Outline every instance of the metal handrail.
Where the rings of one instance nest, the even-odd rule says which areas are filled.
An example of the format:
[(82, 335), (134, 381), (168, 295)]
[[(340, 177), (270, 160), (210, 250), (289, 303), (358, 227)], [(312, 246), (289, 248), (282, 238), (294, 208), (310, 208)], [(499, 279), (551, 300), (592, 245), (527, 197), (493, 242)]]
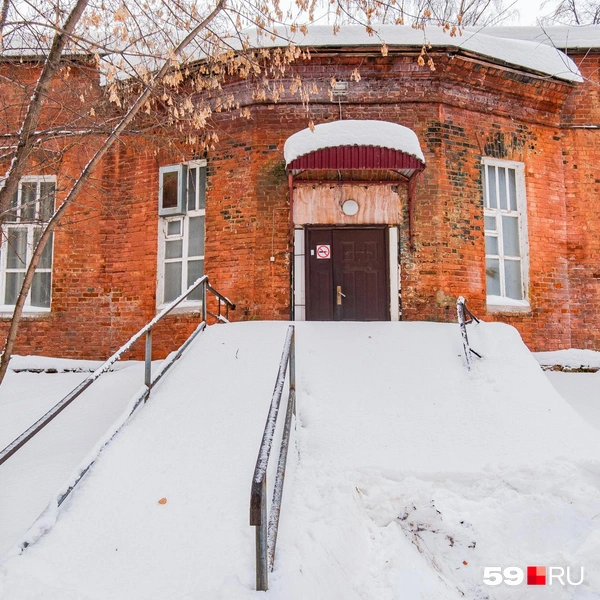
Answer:
[[(467, 370), (470, 370), (472, 365), (471, 358), (471, 354), (473, 354), (479, 358), (483, 358), (480, 354), (471, 348), (468, 338), (466, 325), (474, 321), (478, 323), (481, 321), (466, 307), (466, 299), (461, 296), (457, 299), (457, 309), (458, 323), (460, 328), (466, 364)], [(466, 315), (470, 316), (468, 321)]]
[[(250, 525), (255, 526), (256, 548), (256, 589), (265, 592), (268, 588), (268, 574), (273, 568), (287, 457), (291, 431), (292, 417), (295, 413), (295, 327), (290, 325), (287, 332), (274, 390), (252, 481), (250, 508)], [(268, 515), (267, 498), (267, 471), (271, 448), (277, 424), (277, 418), (285, 381), (288, 364), (290, 369), (289, 380), (289, 395), (271, 505), (271, 511)]]
[[(24, 432), (0, 452), (0, 466), (29, 441), (51, 421), (90, 386), (131, 348), (133, 344), (146, 335), (145, 371), (144, 380), (145, 389), (142, 399), (146, 402), (152, 388), (179, 357), (191, 342), (206, 326), (207, 311), (206, 294), (208, 290), (217, 296), (219, 303), (219, 316), (221, 311), (221, 301), (227, 306), (227, 316), (229, 308), (235, 310), (235, 304), (212, 288), (209, 283), (208, 277), (205, 275), (198, 279), (184, 292), (161, 311), (146, 325), (135, 334), (118, 350), (100, 366)], [(151, 362), (152, 350), (152, 328), (165, 317), (196, 289), (202, 286), (201, 323), (181, 347), (174, 356), (169, 359), (153, 380), (152, 376)]]
[[(218, 300), (218, 308), (217, 315), (207, 310), (207, 314), (213, 317), (219, 322), (229, 322), (229, 309), (235, 310), (235, 305), (226, 297), (221, 294), (210, 285), (207, 280), (206, 287), (207, 291), (211, 292)], [(222, 302), (225, 306), (226, 315), (224, 316), (221, 315), (221, 310)]]

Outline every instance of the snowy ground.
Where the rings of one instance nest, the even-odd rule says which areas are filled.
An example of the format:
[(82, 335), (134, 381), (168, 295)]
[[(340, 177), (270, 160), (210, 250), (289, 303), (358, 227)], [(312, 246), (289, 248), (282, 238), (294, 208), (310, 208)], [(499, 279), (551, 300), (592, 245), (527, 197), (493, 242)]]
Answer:
[[(566, 372), (548, 370), (544, 373), (563, 397), (587, 422), (600, 430), (600, 351), (570, 349), (556, 352), (538, 352), (533, 355), (544, 368), (560, 366)], [(577, 370), (588, 370), (591, 372), (577, 372)]]
[[(549, 377), (588, 378), (590, 395), (573, 410), (554, 389), (513, 329), (499, 324), (482, 324), (470, 332), (473, 346), (485, 356), (469, 374), (463, 367), (457, 325), (422, 323), (333, 324), (301, 323), (298, 327), (298, 420), (290, 462), (275, 569), (268, 597), (282, 599), (520, 599), (554, 598), (584, 600), (600, 598), (600, 434), (577, 414), (596, 424), (599, 374), (550, 373)], [(208, 328), (155, 391), (152, 401), (123, 429), (61, 511), (54, 529), (20, 555), (10, 551), (0, 570), (1, 600), (240, 599), (253, 597), (253, 531), (248, 525), (249, 485), (286, 327), (285, 323), (243, 323)], [(585, 567), (585, 582), (579, 586), (485, 586), (482, 581), (484, 566), (521, 567), (529, 565)], [(29, 464), (26, 460), (23, 471), (7, 481), (0, 466), (0, 487), (8, 498)], [(126, 377), (127, 370), (105, 377)], [(566, 380), (568, 393), (577, 386)]]
[[(29, 443), (0, 467), (0, 555), (7, 551), (23, 534), (44, 509), (52, 496), (95, 445), (98, 440), (124, 410), (130, 398), (143, 382), (143, 364), (132, 361), (116, 364), (117, 371), (106, 374), (69, 406)], [(0, 448), (4, 448), (74, 388), (101, 363), (93, 361), (60, 360), (38, 357), (14, 357), (0, 390)], [(40, 373), (26, 371), (28, 369), (40, 370)], [(46, 374), (45, 370), (57, 370)]]
[(550, 371), (545, 374), (557, 390), (586, 421), (595, 427), (600, 431), (600, 372), (594, 373), (572, 373), (554, 372)]

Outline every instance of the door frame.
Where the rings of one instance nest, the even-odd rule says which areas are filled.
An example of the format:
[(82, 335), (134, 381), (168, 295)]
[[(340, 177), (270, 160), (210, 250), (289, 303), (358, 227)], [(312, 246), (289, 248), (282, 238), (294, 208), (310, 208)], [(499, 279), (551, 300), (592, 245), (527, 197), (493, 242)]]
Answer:
[(293, 240), (294, 250), (294, 258), (292, 270), (293, 290), (293, 321), (306, 321), (306, 316), (308, 257), (306, 248), (307, 228), (314, 229), (382, 229), (388, 232), (386, 237), (389, 293), (388, 294), (389, 321), (400, 321), (400, 270), (398, 236), (398, 227), (394, 225), (353, 225), (347, 226), (318, 224), (295, 227)]

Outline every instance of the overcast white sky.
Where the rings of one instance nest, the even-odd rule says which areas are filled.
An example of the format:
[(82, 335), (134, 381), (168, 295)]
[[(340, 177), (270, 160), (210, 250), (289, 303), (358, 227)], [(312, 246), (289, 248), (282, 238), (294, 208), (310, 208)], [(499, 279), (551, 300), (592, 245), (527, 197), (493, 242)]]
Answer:
[[(512, 25), (536, 25), (539, 17), (549, 15), (560, 0), (504, 0), (504, 13), (511, 16), (506, 18), (497, 24), (501, 26)], [(328, 0), (321, 0), (317, 6), (316, 15), (323, 15), (317, 19), (316, 23), (322, 25), (328, 23), (328, 11), (332, 9)], [(291, 0), (281, 0), (281, 5), (284, 6), (291, 4)], [(542, 11), (542, 4), (546, 4), (545, 5)]]
[[(512, 3), (510, 0), (505, 3), (507, 7), (514, 4), (514, 8), (519, 11), (519, 15), (505, 24), (536, 25), (536, 18), (542, 14), (541, 6), (542, 2), (537, 0), (512, 0)], [(546, 14), (551, 11), (551, 6), (544, 7), (543, 13)]]

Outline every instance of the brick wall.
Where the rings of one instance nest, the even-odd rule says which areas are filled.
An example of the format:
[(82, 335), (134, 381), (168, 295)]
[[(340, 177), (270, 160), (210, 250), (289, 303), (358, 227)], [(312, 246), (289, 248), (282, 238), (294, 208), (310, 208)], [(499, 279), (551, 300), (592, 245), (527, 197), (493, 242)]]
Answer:
[(563, 157), (566, 188), (568, 228), (568, 265), (570, 288), (570, 315), (572, 326), (571, 347), (600, 349), (600, 131), (600, 56), (596, 54), (581, 53), (573, 56), (584, 77), (584, 81), (573, 93), (563, 115), (563, 127), (564, 144)]
[[(467, 295), (473, 308), (488, 320), (502, 320), (516, 325), (532, 348), (558, 348), (570, 345), (565, 192), (559, 112), (573, 87), (516, 75), (510, 70), (495, 69), (465, 62), (469, 76), (477, 75), (479, 87), (473, 94), (460, 76), (465, 66), (441, 56), (435, 59), (441, 74), (421, 71), (416, 74), (413, 59), (380, 57), (362, 62), (360, 82), (351, 82), (348, 96), (341, 105), (343, 119), (386, 119), (414, 128), (421, 141), (428, 165), (417, 187), (415, 218), (416, 250), (409, 250), (407, 206), (401, 231), (402, 310), (404, 319), (454, 320), (456, 296)], [(252, 106), (252, 119), (240, 130), (240, 123), (219, 122), (219, 128), (227, 131), (228, 141), (216, 157), (229, 160), (227, 188), (242, 180), (237, 207), (237, 231), (243, 228), (244, 238), (251, 237), (247, 229), (261, 231), (253, 246), (252, 262), (228, 254), (226, 264), (221, 263), (222, 247), (233, 242), (225, 222), (211, 222), (213, 242), (206, 236), (214, 259), (206, 267), (216, 281), (231, 280), (231, 293), (241, 290), (254, 293), (254, 302), (244, 298), (245, 316), (263, 318), (288, 315), (289, 241), (285, 220), (271, 232), (274, 214), (285, 214), (287, 208), (286, 181), (281, 169), (282, 147), (288, 136), (308, 125), (310, 119), (317, 123), (338, 119), (340, 107), (327, 98), (323, 85), (333, 76), (341, 80), (349, 77), (356, 61), (340, 65), (330, 58), (313, 57), (311, 63), (297, 68), (307, 88), (313, 80), (319, 91), (313, 98), (308, 111), (290, 97), (277, 106)], [(481, 155), (525, 162), (529, 229), (530, 262), (529, 293), (532, 310), (524, 314), (507, 311), (487, 313), (485, 303), (485, 263), (481, 177)], [(214, 169), (210, 201), (221, 203), (216, 162), (209, 156)], [(282, 250), (285, 266), (270, 263), (271, 245)], [(259, 184), (260, 174), (270, 169), (272, 175), (265, 185)], [(226, 220), (231, 218), (229, 205), (212, 211), (214, 216), (227, 211)], [(252, 185), (244, 187), (248, 172), (256, 173)], [(256, 214), (246, 203), (256, 193)], [(251, 129), (253, 133), (254, 153), (250, 150)], [(227, 203), (233, 199), (228, 191)]]
[[(535, 77), (461, 56), (434, 55), (436, 71), (416, 65), (415, 56), (391, 52), (385, 57), (356, 52), (345, 55), (333, 51), (314, 55), (290, 69), (286, 85), (298, 74), (312, 98), (307, 106), (295, 93), (285, 92), (277, 103), (252, 100), (252, 83), (237, 82), (230, 85), (250, 119), (226, 113), (214, 114), (210, 126), (220, 139), (206, 155), (200, 149), (170, 142), (185, 138), (185, 132), (163, 132), (164, 148), (158, 137), (125, 137), (109, 154), (55, 238), (52, 313), (24, 322), (16, 352), (85, 357), (107, 356), (155, 314), (158, 228), (157, 199), (159, 167), (203, 155), (208, 161), (205, 269), (215, 287), (238, 304), (234, 319), (288, 319), (291, 311), (291, 243), (287, 177), (283, 157), (284, 140), (309, 124), (344, 119), (385, 119), (414, 129), (420, 140), (427, 165), (417, 184), (415, 208), (415, 250), (409, 249), (407, 204), (404, 200), (400, 231), (401, 297), (403, 319), (454, 320), (456, 296), (466, 296), (473, 311), (487, 320), (502, 320), (515, 325), (531, 348), (592, 347), (599, 339), (588, 323), (600, 314), (598, 290), (598, 208), (592, 205), (599, 183), (592, 170), (598, 158), (595, 130), (564, 129), (563, 124), (586, 124), (599, 104), (587, 100), (585, 87)], [(524, 314), (487, 312), (485, 301), (485, 260), (480, 157), (485, 156), (525, 162), (530, 259), (529, 282), (530, 311)], [(170, 317), (155, 333), (155, 357), (162, 357), (189, 334), (198, 321), (198, 315), (182, 314)], [(94, 144), (66, 151), (61, 168), (65, 181), (76, 174)], [(350, 82), (348, 94), (339, 104), (328, 97), (331, 77)], [(361, 75), (359, 82), (350, 79), (357, 66)], [(136, 348), (130, 356), (141, 357), (142, 348)], [(590, 72), (599, 65), (588, 58)]]

